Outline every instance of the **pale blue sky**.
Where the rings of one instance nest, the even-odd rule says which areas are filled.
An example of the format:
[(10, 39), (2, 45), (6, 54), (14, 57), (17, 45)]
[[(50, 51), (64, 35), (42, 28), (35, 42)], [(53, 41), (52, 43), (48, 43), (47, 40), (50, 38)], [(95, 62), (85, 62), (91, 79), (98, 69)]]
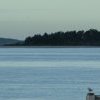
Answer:
[(26, 36), (31, 35), (38, 33), (51, 32), (60, 31), (75, 30), (79, 30), (83, 29), (86, 30), (92, 28), (94, 28), (100, 30), (100, 0), (0, 0), (0, 37), (9, 37), (13, 38), (24, 39)]

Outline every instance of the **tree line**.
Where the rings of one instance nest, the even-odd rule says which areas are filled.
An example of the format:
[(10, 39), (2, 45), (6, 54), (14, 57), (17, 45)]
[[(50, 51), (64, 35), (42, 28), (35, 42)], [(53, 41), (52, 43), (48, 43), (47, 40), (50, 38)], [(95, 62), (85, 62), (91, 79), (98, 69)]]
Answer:
[(100, 31), (99, 31), (95, 29), (90, 29), (87, 31), (82, 30), (80, 31), (69, 31), (65, 32), (61, 31), (52, 33), (51, 34), (45, 33), (43, 35), (41, 34), (34, 34), (36, 35), (26, 37), (24, 41), (23, 42), (19, 42), (15, 44), (9, 44), (9, 46), (82, 46), (80, 45), (85, 46), (100, 46)]
[(78, 45), (88, 45), (86, 46), (91, 45), (100, 45), (100, 31), (99, 31), (95, 29), (91, 29), (87, 31), (80, 30), (82, 31), (69, 31), (65, 32), (61, 31), (49, 34), (47, 33), (42, 34), (44, 35), (38, 34), (33, 35), (35, 36), (30, 37), (30, 36), (26, 38), (23, 44), (23, 45), (30, 46), (63, 46)]

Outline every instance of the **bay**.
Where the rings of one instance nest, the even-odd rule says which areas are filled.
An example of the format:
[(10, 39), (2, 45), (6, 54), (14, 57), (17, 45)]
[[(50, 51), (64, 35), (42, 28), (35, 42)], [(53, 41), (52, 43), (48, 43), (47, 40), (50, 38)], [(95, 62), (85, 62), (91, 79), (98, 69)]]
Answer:
[(0, 100), (69, 100), (67, 99), (74, 100), (84, 100), (86, 99), (87, 89), (89, 87), (93, 88), (93, 89), (96, 94), (100, 94), (100, 48), (0, 48)]

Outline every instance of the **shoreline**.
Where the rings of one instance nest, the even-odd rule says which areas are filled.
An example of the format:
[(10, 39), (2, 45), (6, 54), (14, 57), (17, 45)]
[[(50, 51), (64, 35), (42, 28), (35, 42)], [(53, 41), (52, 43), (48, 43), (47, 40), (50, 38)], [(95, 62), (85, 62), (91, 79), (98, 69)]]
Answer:
[(100, 48), (100, 46), (0, 46), (0, 48)]

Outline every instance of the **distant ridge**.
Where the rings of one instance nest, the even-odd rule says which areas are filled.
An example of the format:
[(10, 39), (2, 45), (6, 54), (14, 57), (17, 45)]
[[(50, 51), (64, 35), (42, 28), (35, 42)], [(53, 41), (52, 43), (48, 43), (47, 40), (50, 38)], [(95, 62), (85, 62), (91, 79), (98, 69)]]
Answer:
[(100, 46), (100, 31), (99, 31), (95, 29), (90, 29), (86, 31), (82, 30), (80, 31), (73, 30), (75, 31), (65, 31), (67, 32), (60, 31), (49, 34), (48, 33), (40, 34), (34, 34), (33, 36), (29, 36), (25, 38), (26, 39), (22, 41), (14, 39), (0, 38), (0, 45), (9, 46)]
[(21, 42), (21, 40), (14, 39), (8, 38), (0, 38), (0, 46), (1, 46), (7, 45), (14, 44)]
[(95, 29), (90, 29), (86, 31), (83, 30), (77, 31), (76, 30), (72, 31), (68, 31), (64, 32), (62, 31), (54, 32), (53, 34), (53, 32), (50, 34), (46, 33), (42, 34), (34, 34), (36, 35), (26, 37), (26, 38), (23, 45), (30, 46), (100, 46), (100, 31), (99, 31)]

